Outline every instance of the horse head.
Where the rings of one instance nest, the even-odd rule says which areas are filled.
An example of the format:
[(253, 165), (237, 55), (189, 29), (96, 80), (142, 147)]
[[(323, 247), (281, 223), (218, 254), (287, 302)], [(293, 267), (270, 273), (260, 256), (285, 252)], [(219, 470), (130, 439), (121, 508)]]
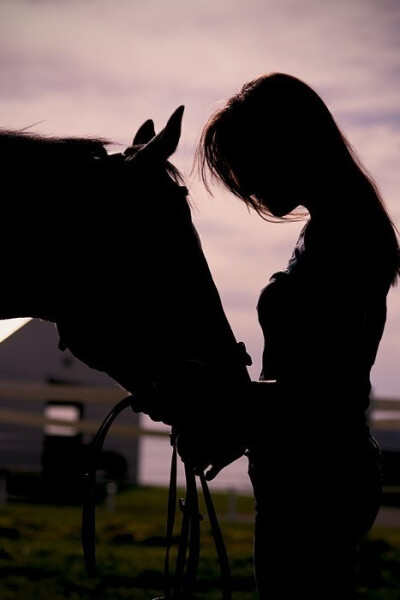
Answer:
[[(9, 298), (4, 293), (1, 317), (26, 316), (42, 318), (55, 322), (60, 336), (60, 349), (69, 348), (75, 356), (93, 368), (104, 371), (131, 393), (143, 397), (162, 382), (178, 380), (186, 381), (195, 388), (201, 376), (222, 393), (216, 382), (224, 380), (224, 386), (232, 389), (249, 379), (243, 358), (225, 314), (192, 220), (187, 190), (178, 171), (169, 161), (179, 142), (184, 107), (180, 106), (171, 116), (163, 129), (156, 134), (152, 120), (147, 120), (137, 131), (130, 146), (123, 152), (111, 155), (101, 140), (49, 139), (23, 134), (0, 135), (0, 153), (11, 161), (22, 155), (29, 171), (26, 177), (15, 183), (30, 219), (21, 219), (19, 245), (32, 266), (22, 279), (14, 276), (12, 285), (8, 286)], [(39, 173), (44, 174), (41, 197), (34, 203), (29, 202), (29, 186)], [(41, 216), (41, 210), (52, 211), (52, 202), (57, 204), (51, 226)], [(11, 231), (9, 240), (2, 236), (5, 247), (13, 240)], [(16, 264), (10, 260), (10, 274)]]

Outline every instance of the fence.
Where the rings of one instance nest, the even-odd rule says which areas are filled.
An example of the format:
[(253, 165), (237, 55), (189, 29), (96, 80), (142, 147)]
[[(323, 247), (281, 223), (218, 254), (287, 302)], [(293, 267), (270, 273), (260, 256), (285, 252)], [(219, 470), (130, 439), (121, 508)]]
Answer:
[[(21, 443), (17, 450), (31, 458), (30, 447), (27, 438), (24, 434), (24, 427), (38, 432), (35, 436), (35, 447), (41, 449), (42, 432), (71, 427), (71, 423), (66, 420), (66, 414), (59, 418), (57, 411), (44, 409), (51, 402), (82, 403), (85, 408), (83, 417), (73, 422), (73, 430), (82, 435), (88, 440), (95, 434), (101, 421), (111, 407), (126, 395), (125, 391), (118, 387), (107, 387), (37, 383), (4, 382), (0, 382), (0, 427), (18, 427)], [(166, 484), (169, 466), (169, 455), (166, 437), (170, 433), (167, 427), (161, 428), (148, 420), (147, 425), (135, 424), (133, 414), (130, 416), (125, 414), (113, 424), (111, 431), (115, 446), (111, 449), (128, 458), (128, 462), (132, 464), (131, 454), (132, 446), (135, 442), (141, 440), (137, 447), (136, 465), (139, 465), (140, 475), (138, 479), (142, 483), (161, 485)], [(387, 469), (398, 487), (400, 481), (400, 399), (376, 398), (372, 400), (369, 416), (373, 432), (384, 448), (398, 451), (388, 456)], [(247, 474), (247, 464), (244, 459), (223, 471), (215, 485), (223, 489), (233, 488), (246, 489), (249, 485)], [(13, 457), (14, 449), (10, 447), (9, 456)], [(95, 406), (98, 413), (92, 412)], [(135, 481), (130, 476), (128, 481)], [(93, 418), (85, 418), (90, 414)], [(28, 451), (24, 451), (24, 444)]]
[[(33, 411), (22, 411), (1, 407), (1, 401), (24, 400), (34, 403), (55, 400), (72, 402), (74, 401), (89, 404), (104, 405), (105, 410), (126, 396), (126, 392), (118, 387), (113, 388), (94, 386), (88, 386), (10, 382), (0, 382), (0, 422), (20, 425), (22, 422), (28, 425), (38, 427), (65, 425), (65, 420), (53, 419)], [(378, 398), (373, 398), (369, 416), (372, 428), (379, 431), (385, 430), (398, 431), (400, 437), (400, 399)], [(113, 427), (113, 434), (124, 436), (165, 436), (169, 433), (163, 430), (137, 427), (116, 423)], [(96, 433), (99, 423), (82, 418), (74, 425), (81, 433)]]
[[(89, 404), (104, 405), (104, 415), (109, 407), (111, 407), (128, 394), (118, 387), (113, 388), (94, 386), (86, 386), (55, 384), (1, 382), (0, 387), (0, 422), (16, 425), (23, 425), (41, 428), (52, 426), (66, 426), (66, 419), (52, 418), (36, 411), (17, 410), (1, 407), (2, 401), (22, 400), (34, 403), (44, 403), (50, 401), (80, 402), (85, 405)], [(121, 436), (138, 436), (142, 435), (159, 437), (168, 435), (167, 431), (122, 424), (117, 422), (113, 426), (113, 434)], [(99, 422), (83, 418), (73, 424), (80, 433), (95, 433), (99, 426)]]

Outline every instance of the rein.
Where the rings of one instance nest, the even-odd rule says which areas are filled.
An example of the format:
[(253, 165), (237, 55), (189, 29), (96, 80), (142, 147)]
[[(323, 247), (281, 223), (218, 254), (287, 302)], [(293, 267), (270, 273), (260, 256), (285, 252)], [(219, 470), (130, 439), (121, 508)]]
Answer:
[[(174, 578), (170, 573), (170, 550), (172, 545), (177, 501), (177, 438), (173, 430), (171, 436), (171, 444), (173, 448), (171, 463), (167, 518), (167, 545), (164, 568), (165, 590), (165, 596), (153, 600), (190, 600), (193, 596), (200, 556), (200, 522), (204, 519), (199, 510), (198, 492), (194, 470), (188, 463), (184, 463), (186, 484), (186, 497), (179, 500), (179, 507), (182, 512), (182, 519)], [(222, 600), (231, 600), (230, 566), (228, 556), (209, 488), (204, 473), (200, 473), (199, 476), (210, 525), (216, 549), (221, 572)]]
[[(170, 569), (170, 556), (175, 522), (177, 502), (177, 432), (172, 428), (171, 435), (172, 452), (167, 514), (166, 549), (164, 567), (165, 595), (153, 600), (191, 600), (193, 597), (200, 556), (200, 522), (203, 518), (199, 511), (199, 503), (196, 476), (193, 468), (186, 461), (184, 465), (186, 482), (186, 499), (180, 499), (178, 504), (182, 514), (182, 519), (174, 577)], [(84, 559), (87, 575), (92, 578), (97, 576), (97, 567), (95, 547), (95, 508), (96, 462), (108, 432), (114, 420), (122, 411), (131, 406), (133, 398), (129, 395), (112, 408), (104, 420), (90, 445), (88, 464), (83, 480), (82, 541)], [(230, 567), (225, 545), (212, 499), (204, 473), (200, 473), (199, 477), (221, 571), (222, 600), (231, 600)]]
[(83, 478), (83, 499), (82, 522), (82, 542), (85, 565), (88, 576), (92, 578), (97, 575), (97, 567), (95, 549), (95, 503), (96, 467), (97, 458), (102, 449), (107, 434), (114, 420), (120, 413), (131, 405), (132, 397), (128, 396), (119, 402), (113, 408), (106, 417), (97, 432), (89, 447), (89, 455), (87, 468)]

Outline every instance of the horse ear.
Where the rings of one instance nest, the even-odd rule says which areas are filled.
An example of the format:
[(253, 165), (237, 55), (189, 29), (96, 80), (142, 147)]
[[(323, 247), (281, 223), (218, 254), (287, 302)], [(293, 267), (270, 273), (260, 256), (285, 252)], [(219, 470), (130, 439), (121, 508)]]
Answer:
[(147, 119), (141, 126), (137, 131), (133, 139), (132, 145), (142, 144), (146, 144), (155, 136), (155, 132), (153, 120)]
[(137, 153), (136, 157), (139, 158), (152, 157), (160, 160), (165, 161), (174, 153), (178, 145), (181, 133), (182, 118), (184, 110), (184, 106), (179, 106), (174, 112), (169, 119), (164, 129), (154, 137)]

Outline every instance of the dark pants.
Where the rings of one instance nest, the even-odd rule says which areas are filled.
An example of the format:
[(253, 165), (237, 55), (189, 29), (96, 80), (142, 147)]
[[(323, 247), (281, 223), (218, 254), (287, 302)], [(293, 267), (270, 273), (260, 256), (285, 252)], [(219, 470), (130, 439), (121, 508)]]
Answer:
[(319, 439), (291, 436), (287, 440), (280, 431), (279, 446), (270, 441), (273, 436), (266, 436), (256, 443), (249, 454), (249, 474), (253, 485), (256, 502), (256, 516), (254, 550), (255, 575), (260, 600), (292, 600), (301, 597), (311, 600), (353, 600), (355, 596), (355, 580), (358, 543), (363, 535), (370, 529), (378, 512), (381, 495), (381, 471), (379, 463), (379, 449), (371, 437), (356, 445), (353, 438), (347, 445), (340, 436), (320, 435)]

